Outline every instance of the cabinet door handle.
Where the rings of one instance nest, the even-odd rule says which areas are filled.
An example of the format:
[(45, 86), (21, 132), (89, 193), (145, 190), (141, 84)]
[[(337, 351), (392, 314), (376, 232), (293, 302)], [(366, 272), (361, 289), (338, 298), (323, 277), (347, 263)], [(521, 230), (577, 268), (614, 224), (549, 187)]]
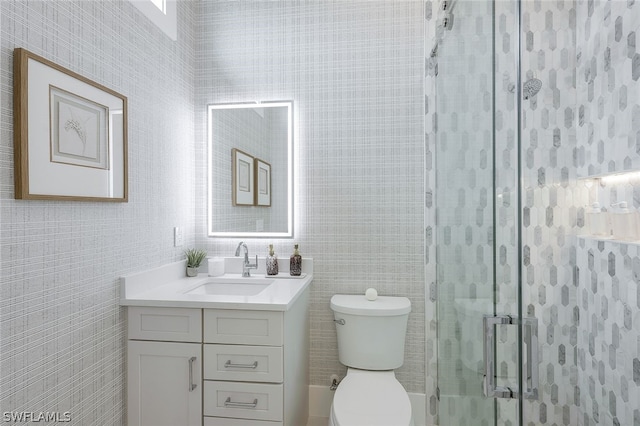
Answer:
[(189, 364), (189, 393), (197, 388), (197, 384), (195, 382), (194, 384), (193, 371), (193, 365), (197, 358), (195, 357), (191, 357), (188, 362)]
[(252, 369), (256, 369), (258, 365), (258, 361), (256, 361), (251, 364), (235, 364), (230, 361), (232, 360), (227, 360), (225, 364), (224, 365), (225, 368), (239, 368)]
[(258, 399), (253, 399), (255, 400), (251, 403), (241, 402), (233, 402), (229, 396), (225, 401), (224, 404), (225, 407), (236, 408), (256, 408), (257, 404), (258, 404)]

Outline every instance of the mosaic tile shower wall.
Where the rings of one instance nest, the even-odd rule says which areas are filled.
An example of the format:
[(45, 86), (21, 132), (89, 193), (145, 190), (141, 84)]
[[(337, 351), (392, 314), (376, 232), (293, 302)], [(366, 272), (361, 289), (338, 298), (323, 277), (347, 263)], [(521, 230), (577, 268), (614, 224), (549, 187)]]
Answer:
[[(369, 287), (376, 287), (380, 294), (408, 296), (412, 303), (404, 365), (396, 375), (409, 392), (425, 393), (425, 368), (424, 133), (424, 0), (394, 2), (378, 0), (363, 2), (314, 0), (309, 2), (221, 1), (201, 1), (199, 13), (196, 111), (205, 111), (207, 103), (294, 99), (296, 153), (295, 240), (247, 239), (250, 254), (264, 256), (271, 242), (281, 259), (290, 256), (294, 242), (299, 244), (303, 256), (314, 257), (315, 275), (311, 297), (311, 384), (328, 386), (331, 373), (344, 374), (345, 368), (338, 362), (336, 336), (328, 300), (336, 293), (363, 293)], [(196, 212), (198, 244), (216, 255), (232, 256), (239, 239), (204, 239), (206, 222), (206, 181), (198, 175)], [(206, 115), (196, 114), (196, 140), (202, 140), (206, 132)], [(196, 170), (206, 170), (205, 144), (198, 147)]]
[[(125, 315), (119, 304), (119, 275), (181, 259), (183, 248), (173, 248), (172, 227), (178, 224), (184, 228), (185, 244), (193, 244), (194, 225), (193, 198), (193, 104), (194, 36), (191, 24), (195, 20), (191, 2), (178, 2), (178, 42), (172, 42), (128, 1), (1, 1), (0, 39), (0, 178), (0, 407), (2, 412), (69, 412), (72, 425), (121, 425), (125, 423)], [(13, 48), (22, 47), (128, 96), (129, 116), (129, 203), (62, 202), (13, 200)]]
[(580, 276), (576, 312), (580, 320), (577, 332), (578, 348), (577, 358), (579, 386), (575, 397), (579, 399), (580, 409), (579, 424), (586, 426), (599, 425), (640, 425), (640, 329), (640, 245), (617, 242), (601, 241), (590, 238), (579, 238), (577, 263)]
[[(524, 179), (523, 240), (524, 295), (527, 314), (537, 316), (540, 321), (541, 353), (541, 397), (539, 401), (526, 403), (524, 416), (528, 424), (638, 424), (634, 383), (619, 376), (635, 377), (638, 337), (630, 333), (634, 316), (637, 285), (622, 286), (613, 278), (613, 293), (609, 292), (607, 277), (622, 269), (627, 282), (631, 263), (624, 244), (604, 256), (593, 249), (585, 256), (584, 247), (594, 243), (588, 238), (586, 244), (575, 236), (584, 232), (584, 204), (595, 200), (608, 204), (623, 200), (638, 208), (638, 187), (636, 177), (616, 186), (609, 184), (596, 191), (577, 177), (581, 175), (635, 169), (637, 158), (635, 151), (635, 109), (626, 106), (638, 103), (628, 99), (640, 93), (634, 86), (635, 28), (624, 23), (637, 21), (634, 2), (578, 2), (577, 6), (564, 2), (523, 2), (523, 81), (537, 77), (544, 83), (541, 92), (523, 104), (522, 162)], [(505, 112), (513, 110), (508, 98), (500, 102), (501, 60), (509, 55), (510, 41), (503, 30), (509, 17), (497, 14), (496, 25), (500, 34), (497, 52), (498, 124), (504, 124)], [(599, 332), (603, 325), (597, 323), (593, 305), (620, 304), (619, 292), (631, 296), (613, 320), (605, 323), (605, 333)], [(576, 49), (576, 22), (584, 22), (583, 32), (592, 36)], [(509, 169), (509, 141), (503, 151), (499, 151), (500, 171)], [(615, 352), (625, 360), (624, 367), (615, 370)], [(508, 272), (498, 281), (509, 291)], [(621, 335), (633, 346), (619, 349)], [(501, 139), (511, 140), (509, 127)], [(509, 76), (505, 73), (504, 88), (510, 86)], [(582, 134), (576, 142), (576, 126)], [(584, 302), (578, 307), (580, 291)], [(585, 279), (584, 268), (592, 272)], [(510, 424), (504, 417), (498, 424)], [(612, 151), (604, 147), (613, 142)], [(497, 196), (510, 192), (499, 190)], [(497, 264), (508, 266), (508, 261)]]
[[(621, 425), (640, 426), (640, 289), (640, 255), (638, 243), (600, 241), (586, 237), (578, 239), (577, 253), (578, 281), (576, 315), (579, 319), (577, 334), (578, 389), (575, 398), (580, 407), (579, 424), (584, 426), (605, 425)], [(579, 176), (606, 175), (613, 172), (640, 170), (640, 105), (640, 54), (636, 49), (640, 20), (640, 4), (632, 1), (594, 1), (577, 1), (577, 36), (578, 142), (576, 158)], [(589, 192), (589, 202), (598, 201), (610, 211), (613, 203), (626, 200), (633, 209), (640, 207), (640, 183), (637, 176), (627, 177), (606, 177), (600, 181), (581, 180)]]
[(575, 265), (576, 257), (576, 237), (583, 224), (579, 221), (577, 211), (585, 204), (584, 195), (577, 183), (574, 158), (576, 93), (575, 80), (575, 33), (576, 11), (573, 2), (522, 2), (522, 83), (534, 78), (542, 82), (542, 90), (522, 103), (522, 148), (521, 153), (523, 188), (522, 234), (523, 244), (523, 263), (522, 290), (525, 315), (538, 318), (540, 396), (537, 401), (526, 401), (524, 415), (528, 425), (576, 424), (578, 416), (576, 351), (577, 347), (577, 319), (575, 313), (576, 287)]
[(637, 48), (639, 7), (636, 1), (623, 1), (579, 0), (577, 4), (578, 17), (576, 21), (580, 23), (577, 27), (578, 57), (577, 81), (578, 87), (578, 138), (577, 163), (579, 176), (590, 176), (630, 170), (640, 170), (640, 93), (638, 89), (640, 76), (640, 52)]

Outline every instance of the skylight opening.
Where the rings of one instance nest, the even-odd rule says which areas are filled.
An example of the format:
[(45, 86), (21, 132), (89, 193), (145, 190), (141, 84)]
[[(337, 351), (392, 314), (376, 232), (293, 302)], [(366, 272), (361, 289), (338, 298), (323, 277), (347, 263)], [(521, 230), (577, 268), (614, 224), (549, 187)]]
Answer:
[(166, 15), (167, 11), (166, 10), (166, 0), (150, 0), (162, 13)]
[(146, 16), (166, 34), (173, 40), (177, 40), (177, 0), (129, 0), (136, 8)]

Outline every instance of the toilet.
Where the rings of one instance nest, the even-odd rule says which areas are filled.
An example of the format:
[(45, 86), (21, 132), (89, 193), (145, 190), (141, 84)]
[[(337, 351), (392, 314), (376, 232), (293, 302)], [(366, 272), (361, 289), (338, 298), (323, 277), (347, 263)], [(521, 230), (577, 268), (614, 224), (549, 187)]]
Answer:
[(406, 331), (408, 318), (411, 308), (410, 300), (405, 297), (378, 296), (373, 301), (363, 295), (334, 295), (331, 299), (330, 305), (333, 312), (337, 331), (339, 361), (348, 368), (334, 395), (328, 426), (413, 426), (412, 410), (407, 392), (395, 377), (394, 369), (399, 368), (403, 363)]

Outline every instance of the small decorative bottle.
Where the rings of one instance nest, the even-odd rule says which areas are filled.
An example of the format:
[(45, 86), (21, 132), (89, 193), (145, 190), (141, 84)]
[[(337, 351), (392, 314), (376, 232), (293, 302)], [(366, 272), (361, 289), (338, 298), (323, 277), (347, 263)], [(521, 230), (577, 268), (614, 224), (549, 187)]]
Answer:
[(298, 248), (298, 244), (294, 244), (294, 252), (290, 258), (290, 276), (300, 276), (302, 267), (302, 258), (299, 252)]
[(623, 201), (612, 205), (612, 207), (616, 207), (612, 213), (612, 222), (613, 238), (619, 240), (624, 240), (628, 241), (637, 239), (636, 232), (636, 222), (635, 224), (636, 216), (627, 208), (627, 202)]
[(267, 257), (266, 258), (266, 271), (267, 275), (278, 275), (278, 260), (273, 248), (273, 244), (269, 244), (269, 253)]
[(586, 217), (587, 216), (590, 233), (591, 235), (602, 238), (606, 237), (610, 237), (610, 233), (608, 231), (607, 223), (606, 219), (607, 219), (606, 213), (602, 212), (599, 202), (594, 202), (591, 206), (587, 211)]

